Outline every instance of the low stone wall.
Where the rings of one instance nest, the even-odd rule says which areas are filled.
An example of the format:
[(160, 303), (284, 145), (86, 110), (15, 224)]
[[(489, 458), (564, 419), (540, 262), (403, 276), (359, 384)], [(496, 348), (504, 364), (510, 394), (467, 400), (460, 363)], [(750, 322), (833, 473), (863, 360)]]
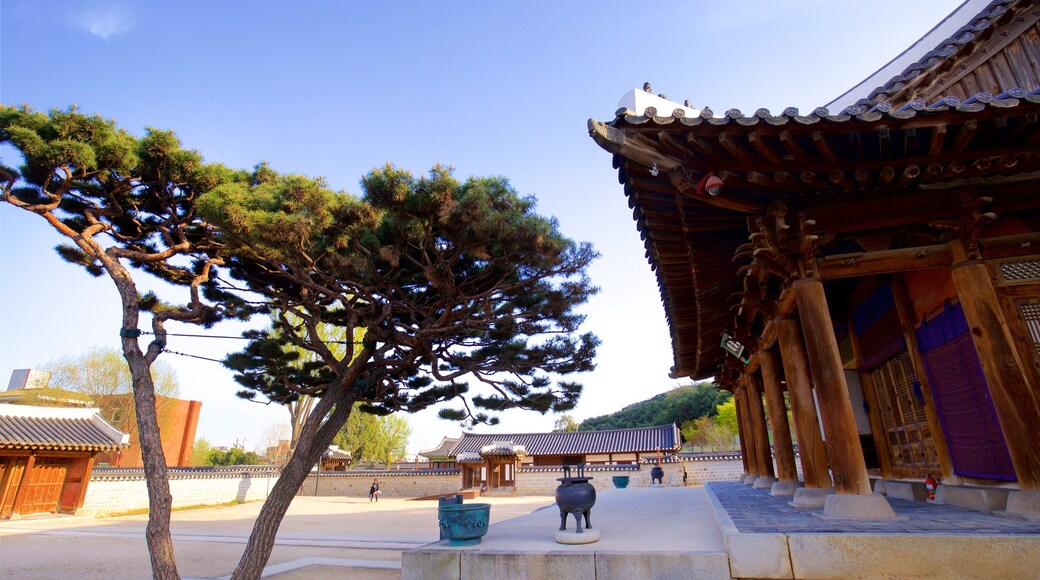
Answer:
[[(384, 497), (411, 498), (449, 494), (460, 490), (462, 472), (458, 469), (444, 470), (405, 470), (322, 472), (315, 488), (315, 474), (308, 475), (297, 495), (343, 496), (352, 497), (366, 497), (373, 479), (378, 479)], [(277, 470), (269, 467), (238, 466), (222, 468), (176, 468), (168, 471), (174, 508), (266, 499), (278, 476)], [(95, 469), (92, 475), (83, 507), (78, 513), (101, 516), (148, 509), (148, 497), (142, 469)], [(707, 481), (734, 481), (742, 475), (743, 469), (739, 455), (720, 455), (704, 457), (666, 460), (662, 465), (664, 472), (663, 485), (670, 487), (684, 486), (683, 475), (685, 471), (687, 487), (702, 485)], [(587, 466), (585, 472), (597, 489), (613, 489), (612, 476), (629, 476), (629, 487), (647, 487), (651, 485), (650, 471), (654, 464), (645, 463), (640, 465), (605, 465)], [(561, 467), (530, 467), (521, 467), (518, 472), (517, 488), (520, 495), (553, 495), (563, 474)]]
[[(278, 479), (278, 471), (270, 468), (233, 467), (229, 468), (182, 468), (169, 470), (169, 484), (174, 508), (260, 500), (266, 499), (271, 488)], [(142, 469), (98, 469), (92, 473), (83, 506), (77, 513), (89, 515), (102, 516), (144, 510), (148, 509), (148, 493)]]
[[(400, 470), (370, 471), (322, 472), (317, 482), (317, 496), (330, 496), (366, 497), (374, 479), (378, 479), (383, 497), (412, 498), (446, 494), (459, 491), (461, 484), (461, 472), (458, 468), (446, 470), (420, 470), (416, 471)], [(316, 491), (315, 474), (313, 473), (306, 478), (297, 495), (314, 496)]]

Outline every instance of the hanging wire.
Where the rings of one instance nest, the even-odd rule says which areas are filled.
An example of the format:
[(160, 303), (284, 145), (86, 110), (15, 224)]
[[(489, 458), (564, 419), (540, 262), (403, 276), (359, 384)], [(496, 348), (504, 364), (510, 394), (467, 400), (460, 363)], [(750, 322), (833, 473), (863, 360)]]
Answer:
[(224, 364), (222, 360), (205, 357), (179, 352), (164, 348), (161, 352), (182, 356), (198, 359)]
[[(214, 335), (192, 334), (165, 333), (166, 336), (201, 338), (228, 339), (243, 340), (255, 340), (255, 338), (240, 336)], [(323, 342), (331, 344), (346, 344), (363, 345), (365, 341), (328, 340)], [(143, 335), (156, 335), (156, 333), (147, 331), (138, 332)], [(280, 337), (271, 337), (270, 340), (281, 340), (288, 341)]]

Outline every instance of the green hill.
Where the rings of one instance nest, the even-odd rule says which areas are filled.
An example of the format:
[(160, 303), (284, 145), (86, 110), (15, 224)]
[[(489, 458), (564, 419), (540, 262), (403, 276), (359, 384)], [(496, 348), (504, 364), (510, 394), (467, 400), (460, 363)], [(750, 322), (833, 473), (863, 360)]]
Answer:
[(580, 424), (579, 429), (581, 431), (645, 427), (673, 423), (680, 425), (684, 422), (708, 415), (714, 415), (716, 406), (725, 402), (731, 398), (731, 393), (713, 388), (713, 382), (705, 381), (690, 385), (680, 386), (646, 400), (625, 407), (615, 413), (587, 419)]

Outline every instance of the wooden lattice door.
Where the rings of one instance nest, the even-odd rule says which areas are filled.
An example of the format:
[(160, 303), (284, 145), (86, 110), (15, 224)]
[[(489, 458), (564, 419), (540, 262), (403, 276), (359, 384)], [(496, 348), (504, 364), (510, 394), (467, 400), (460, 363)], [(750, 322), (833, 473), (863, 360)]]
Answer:
[(1040, 370), (1040, 300), (1024, 300), (1017, 303), (1019, 313), (1023, 320), (1029, 333), (1033, 343), (1033, 347), (1031, 350), (1033, 357), (1033, 363)]
[(927, 419), (924, 403), (920, 398), (913, 367), (908, 352), (903, 351), (870, 372), (872, 376), (881, 408), (879, 411), (888, 441), (894, 473), (897, 477), (923, 477), (930, 471), (937, 471), (939, 467), (933, 439)]

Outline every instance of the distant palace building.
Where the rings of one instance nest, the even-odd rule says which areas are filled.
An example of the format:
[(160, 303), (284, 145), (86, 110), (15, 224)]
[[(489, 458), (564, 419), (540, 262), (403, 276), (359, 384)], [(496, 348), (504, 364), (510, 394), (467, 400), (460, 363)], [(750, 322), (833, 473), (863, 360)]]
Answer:
[(419, 453), (430, 461), (433, 467), (446, 468), (461, 467), (463, 489), (479, 488), (483, 482), (491, 489), (515, 488), (517, 470), (522, 467), (571, 465), (580, 463), (607, 465), (639, 464), (644, 458), (656, 456), (659, 452), (671, 454), (678, 452), (681, 445), (679, 429), (673, 424), (653, 427), (592, 431), (509, 434), (494, 434), (464, 433), (458, 438), (443, 438), (439, 446)]

